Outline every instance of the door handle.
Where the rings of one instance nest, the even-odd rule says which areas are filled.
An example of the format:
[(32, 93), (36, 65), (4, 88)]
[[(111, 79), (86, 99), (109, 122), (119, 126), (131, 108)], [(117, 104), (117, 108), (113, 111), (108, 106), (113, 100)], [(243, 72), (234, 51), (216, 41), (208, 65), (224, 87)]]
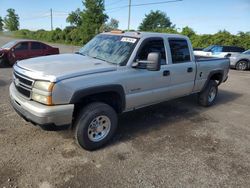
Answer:
[(191, 67), (190, 66), (187, 70), (188, 74), (189, 73), (193, 72), (193, 68)]
[(169, 76), (170, 75), (170, 71), (169, 70), (165, 70), (164, 72), (163, 70), (163, 76)]

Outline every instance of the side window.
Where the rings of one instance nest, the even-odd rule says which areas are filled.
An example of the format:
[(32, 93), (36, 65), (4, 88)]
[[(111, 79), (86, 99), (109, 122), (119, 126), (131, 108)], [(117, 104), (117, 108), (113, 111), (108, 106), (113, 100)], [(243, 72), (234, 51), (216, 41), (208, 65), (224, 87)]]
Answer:
[(41, 43), (41, 49), (47, 49), (47, 46), (46, 45)]
[(182, 39), (169, 39), (170, 51), (171, 49), (172, 62), (173, 64), (178, 63), (182, 63), (187, 62), (191, 60), (190, 53), (187, 41)]
[(32, 42), (31, 45), (31, 50), (38, 50), (42, 49), (42, 47), (41, 43), (37, 42)]
[(239, 47), (235, 47), (235, 51), (233, 52), (244, 52), (245, 49)]
[(223, 48), (223, 52), (232, 52), (233, 51), (232, 47), (230, 47), (224, 46)]
[(17, 51), (28, 50), (28, 42), (22, 42), (20, 43), (15, 46), (15, 50)]
[(147, 60), (148, 54), (152, 52), (157, 52), (161, 53), (161, 63), (162, 65), (166, 64), (166, 55), (165, 50), (164, 43), (163, 39), (159, 39), (155, 40), (151, 40), (145, 43), (138, 54), (137, 57), (138, 60)]
[(248, 50), (243, 53), (245, 54), (249, 54), (250, 56), (250, 50)]
[(216, 53), (223, 52), (223, 47), (221, 46), (214, 46), (211, 50), (212, 53)]

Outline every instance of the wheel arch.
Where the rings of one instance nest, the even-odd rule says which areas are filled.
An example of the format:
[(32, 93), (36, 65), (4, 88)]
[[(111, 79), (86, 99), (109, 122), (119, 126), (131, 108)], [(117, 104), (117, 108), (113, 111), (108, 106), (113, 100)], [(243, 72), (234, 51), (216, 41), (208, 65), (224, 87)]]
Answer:
[(237, 63), (241, 61), (245, 61), (249, 63), (250, 61), (249, 59), (243, 58), (239, 60), (238, 59)]
[(120, 85), (113, 84), (111, 85), (105, 85), (82, 89), (75, 92), (72, 97), (70, 101), (71, 104), (75, 104), (75, 111), (78, 111), (83, 106), (88, 104), (92, 102), (103, 102), (109, 105), (114, 108), (117, 113), (120, 113), (124, 111), (126, 103), (125, 100), (125, 93), (123, 87)]
[(250, 67), (250, 60), (245, 58), (238, 60), (235, 64), (235, 68), (239, 62), (242, 61), (246, 61), (248, 65), (248, 70)]
[(203, 87), (201, 91), (203, 91), (207, 86), (210, 80), (214, 80), (218, 82), (217, 83), (219, 86), (223, 81), (224, 74), (223, 70), (214, 70), (216, 71), (211, 71), (208, 76), (208, 78)]

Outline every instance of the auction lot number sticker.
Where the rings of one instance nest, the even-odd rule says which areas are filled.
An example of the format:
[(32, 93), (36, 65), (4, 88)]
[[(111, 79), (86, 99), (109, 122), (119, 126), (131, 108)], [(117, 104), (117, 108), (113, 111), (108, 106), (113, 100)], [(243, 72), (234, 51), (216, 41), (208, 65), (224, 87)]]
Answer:
[(137, 40), (138, 39), (126, 37), (122, 37), (121, 40), (123, 42), (135, 43)]

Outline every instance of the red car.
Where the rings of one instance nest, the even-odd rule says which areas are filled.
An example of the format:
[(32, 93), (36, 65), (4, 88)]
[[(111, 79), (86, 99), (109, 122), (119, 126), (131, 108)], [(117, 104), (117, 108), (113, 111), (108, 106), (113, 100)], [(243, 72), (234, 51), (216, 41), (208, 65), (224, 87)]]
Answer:
[(12, 41), (6, 44), (0, 48), (0, 60), (2, 59), (3, 61), (9, 63), (7, 64), (13, 65), (17, 60), (21, 60), (30, 58), (34, 57), (50, 55), (59, 54), (59, 49), (50, 46), (41, 42), (32, 40), (14, 40), (16, 41)]

